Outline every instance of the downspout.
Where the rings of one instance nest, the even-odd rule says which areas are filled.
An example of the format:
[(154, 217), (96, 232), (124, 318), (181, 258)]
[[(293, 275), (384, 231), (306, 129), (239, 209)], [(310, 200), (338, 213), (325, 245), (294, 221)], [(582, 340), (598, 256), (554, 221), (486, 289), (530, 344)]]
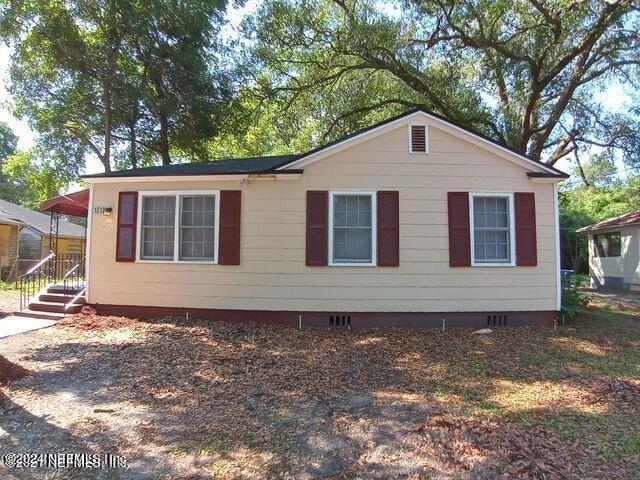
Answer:
[(85, 275), (86, 299), (87, 303), (91, 304), (90, 289), (90, 278), (91, 238), (93, 207), (94, 184), (91, 182), (89, 189), (89, 199), (87, 213), (86, 235), (85, 246)]
[(559, 313), (562, 309), (562, 298), (561, 275), (561, 266), (560, 243), (559, 205), (558, 200), (558, 182), (553, 182), (553, 194), (555, 231), (556, 264), (556, 309)]

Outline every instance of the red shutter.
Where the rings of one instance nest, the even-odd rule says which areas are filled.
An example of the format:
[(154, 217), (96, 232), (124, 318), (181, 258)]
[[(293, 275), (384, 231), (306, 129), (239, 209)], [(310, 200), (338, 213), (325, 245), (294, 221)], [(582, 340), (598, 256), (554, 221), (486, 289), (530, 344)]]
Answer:
[(399, 266), (399, 191), (377, 191), (377, 266)]
[(116, 262), (134, 262), (136, 254), (136, 231), (138, 192), (119, 192), (118, 209), (116, 251)]
[(328, 263), (328, 191), (307, 191), (306, 234), (306, 266), (326, 266)]
[(241, 217), (241, 190), (223, 190), (220, 197), (219, 242), (218, 263), (224, 265), (240, 265), (240, 245), (241, 239), (240, 235)]
[(537, 261), (536, 219), (535, 204), (535, 193), (514, 193), (515, 213), (516, 260), (517, 266), (537, 266)]
[(469, 196), (468, 192), (448, 192), (448, 211), (449, 233), (449, 247), (450, 267), (471, 266), (470, 237), (469, 208)]

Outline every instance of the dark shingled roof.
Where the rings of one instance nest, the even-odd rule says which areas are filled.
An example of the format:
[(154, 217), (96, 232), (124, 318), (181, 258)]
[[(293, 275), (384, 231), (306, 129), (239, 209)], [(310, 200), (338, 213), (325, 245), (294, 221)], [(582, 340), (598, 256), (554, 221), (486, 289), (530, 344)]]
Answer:
[(551, 171), (540, 176), (560, 178), (568, 178), (567, 174), (534, 158), (524, 155), (508, 146), (452, 120), (422, 108), (416, 108), (373, 125), (356, 131), (302, 154), (259, 157), (223, 159), (215, 161), (150, 167), (83, 176), (82, 178), (130, 177), (147, 176), (196, 175), (224, 175), (270, 173), (289, 174), (302, 172), (302, 170), (276, 170), (297, 160), (318, 152), (362, 134), (415, 113), (421, 112), (446, 122), (509, 151)]
[[(49, 235), (50, 227), (50, 215), (25, 208), (7, 201), (0, 199), (0, 214), (16, 220), (36, 230), (41, 234)], [(59, 235), (69, 237), (85, 237), (85, 230), (83, 226), (72, 223), (60, 218), (59, 225)]]
[[(227, 175), (257, 173), (275, 173), (276, 168), (299, 159), (302, 155), (282, 155), (276, 156), (237, 158), (226, 159), (209, 162), (203, 162), (167, 165), (168, 166), (157, 166), (111, 172), (102, 174), (86, 175), (81, 178), (124, 177), (155, 176), (208, 175), (222, 174)], [(287, 171), (280, 171), (277, 173), (300, 173), (300, 170), (289, 170)]]
[(580, 228), (575, 232), (582, 233), (604, 230), (612, 228), (635, 225), (640, 224), (640, 210), (631, 212), (615, 217), (590, 225)]

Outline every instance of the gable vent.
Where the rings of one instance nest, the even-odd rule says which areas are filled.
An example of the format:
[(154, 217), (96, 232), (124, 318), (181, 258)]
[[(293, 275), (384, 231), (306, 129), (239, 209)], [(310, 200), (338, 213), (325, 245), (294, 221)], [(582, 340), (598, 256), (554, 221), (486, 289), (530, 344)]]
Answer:
[(410, 153), (428, 153), (428, 134), (426, 125), (410, 125)]

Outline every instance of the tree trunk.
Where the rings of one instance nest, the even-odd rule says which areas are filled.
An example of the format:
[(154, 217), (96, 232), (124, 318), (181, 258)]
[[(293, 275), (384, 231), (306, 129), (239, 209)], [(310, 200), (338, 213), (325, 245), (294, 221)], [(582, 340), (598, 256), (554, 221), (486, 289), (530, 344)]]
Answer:
[(168, 118), (167, 114), (162, 107), (159, 114), (160, 126), (160, 149), (162, 160), (162, 165), (171, 165), (171, 160), (169, 154), (169, 129)]
[(132, 169), (137, 169), (138, 167), (137, 140), (136, 135), (136, 128), (138, 117), (139, 111), (139, 107), (137, 101), (134, 104), (131, 118), (129, 124), (130, 151), (130, 158)]
[(111, 99), (110, 84), (108, 80), (103, 80), (103, 100), (105, 112), (104, 113), (104, 153), (101, 159), (106, 173), (111, 172), (110, 157), (112, 126), (112, 104)]

